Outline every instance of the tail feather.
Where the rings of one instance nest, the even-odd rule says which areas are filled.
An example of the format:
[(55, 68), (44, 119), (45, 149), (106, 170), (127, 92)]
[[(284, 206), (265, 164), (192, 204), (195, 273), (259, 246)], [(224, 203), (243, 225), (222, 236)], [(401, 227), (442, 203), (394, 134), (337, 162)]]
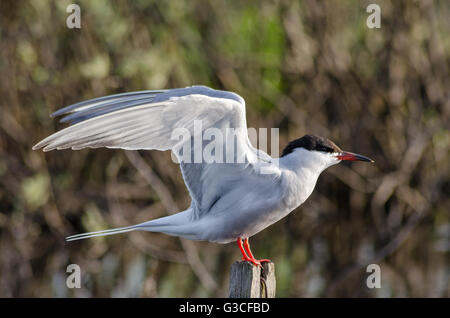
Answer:
[(195, 233), (190, 233), (191, 228), (186, 229), (185, 225), (190, 216), (191, 210), (188, 210), (172, 215), (142, 223), (126, 227), (122, 227), (118, 228), (99, 231), (84, 233), (70, 236), (66, 238), (66, 241), (72, 241), (95, 237), (112, 235), (129, 232), (136, 230), (140, 230), (154, 232), (160, 232), (175, 236), (192, 237), (196, 237)]
[(137, 229), (137, 227), (135, 226), (131, 226), (129, 227), (125, 227), (119, 228), (100, 231), (91, 232), (79, 234), (67, 237), (65, 241), (73, 241), (78, 240), (95, 237), (111, 235), (129, 232)]

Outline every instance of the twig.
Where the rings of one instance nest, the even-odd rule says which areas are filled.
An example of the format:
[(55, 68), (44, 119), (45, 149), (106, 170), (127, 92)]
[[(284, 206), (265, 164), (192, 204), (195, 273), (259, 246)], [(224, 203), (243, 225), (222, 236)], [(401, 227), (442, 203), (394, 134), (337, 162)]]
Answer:
[(326, 293), (327, 296), (331, 296), (334, 292), (338, 286), (354, 274), (369, 264), (378, 262), (383, 259), (390, 255), (397, 250), (400, 246), (408, 237), (411, 232), (423, 217), (427, 213), (423, 212), (417, 211), (410, 217), (405, 225), (401, 230), (397, 232), (396, 236), (388, 243), (382, 248), (372, 257), (364, 261), (360, 261), (346, 269), (335, 281), (331, 283)]
[[(134, 151), (124, 151), (127, 157), (131, 163), (139, 172), (147, 182), (156, 192), (166, 210), (172, 212), (180, 210), (169, 190), (165, 185), (138, 153)], [(218, 285), (201, 260), (197, 249), (193, 242), (181, 239), (180, 239), (187, 261), (196, 275), (204, 286), (209, 292), (216, 291), (218, 287)]]
[[(141, 236), (130, 234), (129, 237), (137, 249), (141, 251), (142, 253), (150, 255), (155, 258), (165, 261), (175, 262), (176, 263), (187, 264), (187, 260), (184, 253), (172, 250), (162, 249), (155, 245), (150, 243), (142, 238)], [(108, 206), (111, 213), (117, 209), (119, 213), (117, 214), (122, 215), (123, 210), (119, 200), (116, 192), (123, 192), (121, 191), (112, 191), (112, 184), (114, 184), (110, 181), (116, 179), (120, 166), (116, 165), (109, 165), (107, 169), (108, 183), (106, 190), (106, 197)]]
[(162, 249), (145, 241), (141, 237), (130, 235), (130, 239), (137, 248), (139, 250), (144, 253), (161, 260), (177, 263), (184, 264), (188, 264), (187, 257), (186, 259), (185, 253), (172, 250)]

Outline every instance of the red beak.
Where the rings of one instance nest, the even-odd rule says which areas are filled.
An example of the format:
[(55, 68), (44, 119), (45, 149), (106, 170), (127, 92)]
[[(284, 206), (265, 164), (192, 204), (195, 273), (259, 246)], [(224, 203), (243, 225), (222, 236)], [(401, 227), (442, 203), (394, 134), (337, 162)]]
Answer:
[(340, 153), (339, 154), (337, 157), (339, 160), (358, 161), (365, 161), (373, 163), (375, 161), (367, 157), (357, 154), (349, 152), (345, 152), (345, 151)]

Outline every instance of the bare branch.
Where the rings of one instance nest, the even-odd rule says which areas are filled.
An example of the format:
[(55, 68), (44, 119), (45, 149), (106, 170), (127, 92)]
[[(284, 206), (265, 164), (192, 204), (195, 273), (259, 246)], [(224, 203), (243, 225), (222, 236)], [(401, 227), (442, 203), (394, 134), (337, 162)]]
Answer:
[[(139, 172), (147, 182), (155, 191), (161, 200), (161, 202), (166, 209), (166, 210), (171, 212), (180, 211), (179, 207), (168, 189), (165, 185), (138, 153), (134, 151), (124, 151), (127, 157), (131, 163)], [(182, 239), (181, 238), (180, 241), (184, 250), (187, 261), (196, 275), (204, 286), (209, 292), (216, 291), (218, 287), (218, 285), (201, 260), (197, 249), (193, 242)]]

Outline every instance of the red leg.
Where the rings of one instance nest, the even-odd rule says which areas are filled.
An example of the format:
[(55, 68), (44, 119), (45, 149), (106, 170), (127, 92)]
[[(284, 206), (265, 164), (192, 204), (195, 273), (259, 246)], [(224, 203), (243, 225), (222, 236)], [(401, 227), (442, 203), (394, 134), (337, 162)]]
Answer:
[(242, 243), (242, 239), (240, 238), (237, 239), (238, 246), (243, 256), (242, 259), (247, 261), (248, 257), (243, 247)]
[(244, 247), (250, 258), (251, 258), (257, 261), (256, 262), (260, 263), (267, 262), (272, 262), (268, 259), (264, 259), (256, 260), (253, 255), (251, 251), (249, 241), (247, 237), (244, 241)]
[(243, 260), (249, 261), (250, 262), (254, 265), (257, 266), (261, 266), (261, 263), (264, 262), (270, 262), (270, 260), (266, 259), (256, 260), (252, 253), (250, 249), (250, 244), (249, 246), (248, 238), (244, 239), (244, 243), (242, 246), (242, 240), (240, 237), (237, 241), (242, 254), (243, 254)]
[[(237, 242), (240, 250), (243, 256), (242, 258), (243, 260), (251, 262), (252, 264), (256, 266), (260, 266), (261, 265), (253, 256), (249, 257), (246, 252), (246, 246), (245, 244), (243, 248), (242, 239), (240, 238), (238, 238)], [(246, 238), (244, 242), (246, 242), (247, 239)]]

